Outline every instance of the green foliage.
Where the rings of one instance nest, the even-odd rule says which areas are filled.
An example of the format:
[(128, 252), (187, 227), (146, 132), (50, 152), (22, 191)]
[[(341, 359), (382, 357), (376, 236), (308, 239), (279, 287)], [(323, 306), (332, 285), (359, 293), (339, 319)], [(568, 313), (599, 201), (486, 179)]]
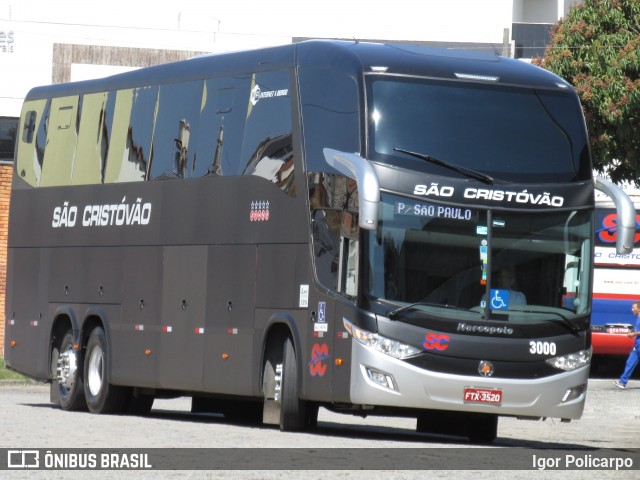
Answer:
[(9, 370), (5, 366), (4, 358), (0, 358), (0, 380), (15, 380), (26, 381), (27, 379), (21, 375)]
[(565, 18), (561, 20), (553, 27), (551, 43), (543, 58), (534, 59), (533, 63), (552, 71), (569, 81), (576, 89), (582, 102), (590, 138), (590, 145), (595, 169), (599, 172), (607, 172), (613, 181), (627, 180), (639, 184), (640, 172), (640, 0), (585, 0), (583, 4), (573, 7)]

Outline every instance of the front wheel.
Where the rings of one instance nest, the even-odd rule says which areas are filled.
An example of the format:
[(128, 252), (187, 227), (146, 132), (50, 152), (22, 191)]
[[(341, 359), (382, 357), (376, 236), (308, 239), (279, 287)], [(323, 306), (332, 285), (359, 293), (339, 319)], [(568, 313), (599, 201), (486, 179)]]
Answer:
[(302, 430), (309, 426), (310, 420), (307, 414), (306, 402), (299, 398), (299, 390), (298, 367), (296, 355), (291, 337), (287, 337), (277, 345), (272, 345), (272, 349), (268, 353), (264, 364), (263, 381), (264, 406), (263, 423), (270, 424), (277, 424), (282, 431), (293, 431)]
[(423, 433), (441, 434), (466, 436), (473, 443), (490, 444), (497, 438), (498, 420), (498, 415), (466, 412), (438, 411), (434, 410), (424, 410), (417, 417), (416, 431)]
[(108, 413), (121, 411), (127, 396), (127, 391), (122, 387), (113, 386), (108, 383), (107, 368), (107, 342), (103, 328), (97, 327), (92, 331), (87, 344), (84, 366), (84, 387), (86, 402), (90, 412), (95, 413)]
[(482, 414), (478, 414), (469, 419), (467, 434), (470, 441), (474, 443), (489, 444), (495, 441), (497, 437), (498, 425), (498, 415)]

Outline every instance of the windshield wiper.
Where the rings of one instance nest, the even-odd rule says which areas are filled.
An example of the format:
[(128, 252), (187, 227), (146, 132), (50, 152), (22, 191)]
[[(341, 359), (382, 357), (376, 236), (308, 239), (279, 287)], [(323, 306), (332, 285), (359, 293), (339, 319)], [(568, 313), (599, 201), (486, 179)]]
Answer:
[(579, 326), (574, 323), (567, 317), (558, 312), (554, 311), (539, 311), (528, 309), (510, 309), (510, 311), (513, 311), (525, 313), (531, 313), (543, 315), (548, 314), (556, 315), (560, 319), (546, 319), (543, 321), (551, 323), (559, 324), (563, 326), (568, 329), (572, 333), (576, 333), (580, 331)]
[(429, 302), (421, 301), (414, 303), (400, 307), (388, 313), (387, 316), (390, 319), (394, 319), (400, 314), (406, 311), (415, 309), (419, 306), (427, 306), (441, 308), (459, 310), (467, 310), (465, 309), (450, 305), (445, 304), (441, 304)]
[(494, 180), (491, 176), (485, 174), (474, 170), (443, 161), (429, 155), (411, 151), (402, 148), (396, 147), (393, 150), (412, 156), (460, 173), (468, 177), (476, 179), (488, 184), (493, 184)]

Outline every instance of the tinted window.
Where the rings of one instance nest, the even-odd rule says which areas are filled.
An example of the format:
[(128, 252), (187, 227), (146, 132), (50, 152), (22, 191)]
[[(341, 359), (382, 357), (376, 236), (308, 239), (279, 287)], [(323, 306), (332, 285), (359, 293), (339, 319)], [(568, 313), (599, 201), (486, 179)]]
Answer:
[(77, 149), (72, 176), (72, 184), (85, 184), (102, 183), (104, 176), (104, 171), (108, 146), (108, 131), (106, 123), (106, 113), (109, 96), (115, 97), (115, 93), (110, 95), (105, 92), (84, 95), (81, 100), (81, 110)]
[(291, 195), (295, 194), (294, 183), (294, 165), (292, 139), (290, 76), (288, 71), (275, 71), (258, 73), (254, 75), (250, 94), (242, 153), (242, 169), (239, 173), (247, 175), (257, 175), (277, 184), (280, 188)]
[[(20, 122), (21, 133), (19, 136), (16, 157), (17, 166), (16, 167), (18, 174), (24, 181), (33, 186), (38, 186), (40, 181), (44, 156), (44, 147), (46, 139), (46, 120), (48, 113), (48, 109), (49, 101), (44, 100), (29, 101), (25, 102)], [(38, 149), (38, 145), (42, 145), (42, 150)]]
[(18, 119), (16, 118), (0, 117), (0, 160), (13, 160), (15, 144), (17, 132)]
[(153, 138), (153, 156), (151, 168), (151, 178), (185, 178), (191, 175), (195, 167), (197, 138), (200, 116), (200, 109), (202, 98), (204, 81), (186, 83), (162, 85), (159, 92), (157, 116)]
[(37, 185), (39, 185), (41, 178), (43, 165), (44, 161), (45, 149), (47, 142), (48, 123), (49, 119), (50, 100), (46, 100), (44, 107), (44, 110), (38, 122), (38, 126), (36, 135), (35, 152), (33, 160), (33, 171), (35, 175)]
[[(118, 91), (114, 109), (112, 127), (109, 137), (109, 148), (105, 176), (105, 182), (120, 182), (139, 181), (147, 179), (148, 164), (152, 154), (152, 139), (158, 87), (152, 86)], [(107, 114), (106, 120), (108, 125), (109, 119)]]
[(237, 175), (240, 170), (240, 155), (248, 102), (248, 96), (250, 88), (250, 76), (231, 77), (210, 79), (205, 82), (198, 133), (196, 152), (196, 158), (193, 176), (198, 177), (212, 175)]
[(315, 210), (313, 214), (313, 240), (315, 259), (315, 267), (318, 280), (322, 285), (336, 292), (338, 288), (339, 256), (340, 252), (340, 234), (341, 210)]
[(334, 171), (326, 164), (322, 150), (327, 147), (347, 152), (360, 152), (359, 103), (357, 84), (354, 79), (339, 71), (317, 68), (301, 68), (299, 73), (301, 102), (305, 140), (306, 172), (321, 172)]
[(576, 97), (571, 93), (541, 94), (531, 89), (490, 86), (465, 83), (438, 83), (424, 80), (383, 77), (368, 77), (368, 87), (370, 158), (409, 168), (446, 175), (457, 175), (453, 172), (393, 150), (399, 148), (428, 155), (443, 161), (484, 172), (500, 180), (543, 183), (575, 181), (579, 176), (584, 180), (592, 174), (581, 163), (588, 159), (586, 152), (586, 134)]
[(78, 132), (78, 116), (79, 96), (74, 96), (53, 98), (51, 101), (50, 116), (48, 126), (45, 152), (42, 167), (42, 175), (39, 186), (53, 186), (70, 184), (75, 155)]

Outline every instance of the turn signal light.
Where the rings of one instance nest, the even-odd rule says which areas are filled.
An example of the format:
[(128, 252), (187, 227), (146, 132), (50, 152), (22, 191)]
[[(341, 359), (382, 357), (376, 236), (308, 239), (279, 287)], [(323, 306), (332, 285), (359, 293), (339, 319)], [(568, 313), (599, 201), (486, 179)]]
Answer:
[(145, 351), (145, 355), (148, 356), (150, 356), (152, 352), (151, 349), (146, 349)]

